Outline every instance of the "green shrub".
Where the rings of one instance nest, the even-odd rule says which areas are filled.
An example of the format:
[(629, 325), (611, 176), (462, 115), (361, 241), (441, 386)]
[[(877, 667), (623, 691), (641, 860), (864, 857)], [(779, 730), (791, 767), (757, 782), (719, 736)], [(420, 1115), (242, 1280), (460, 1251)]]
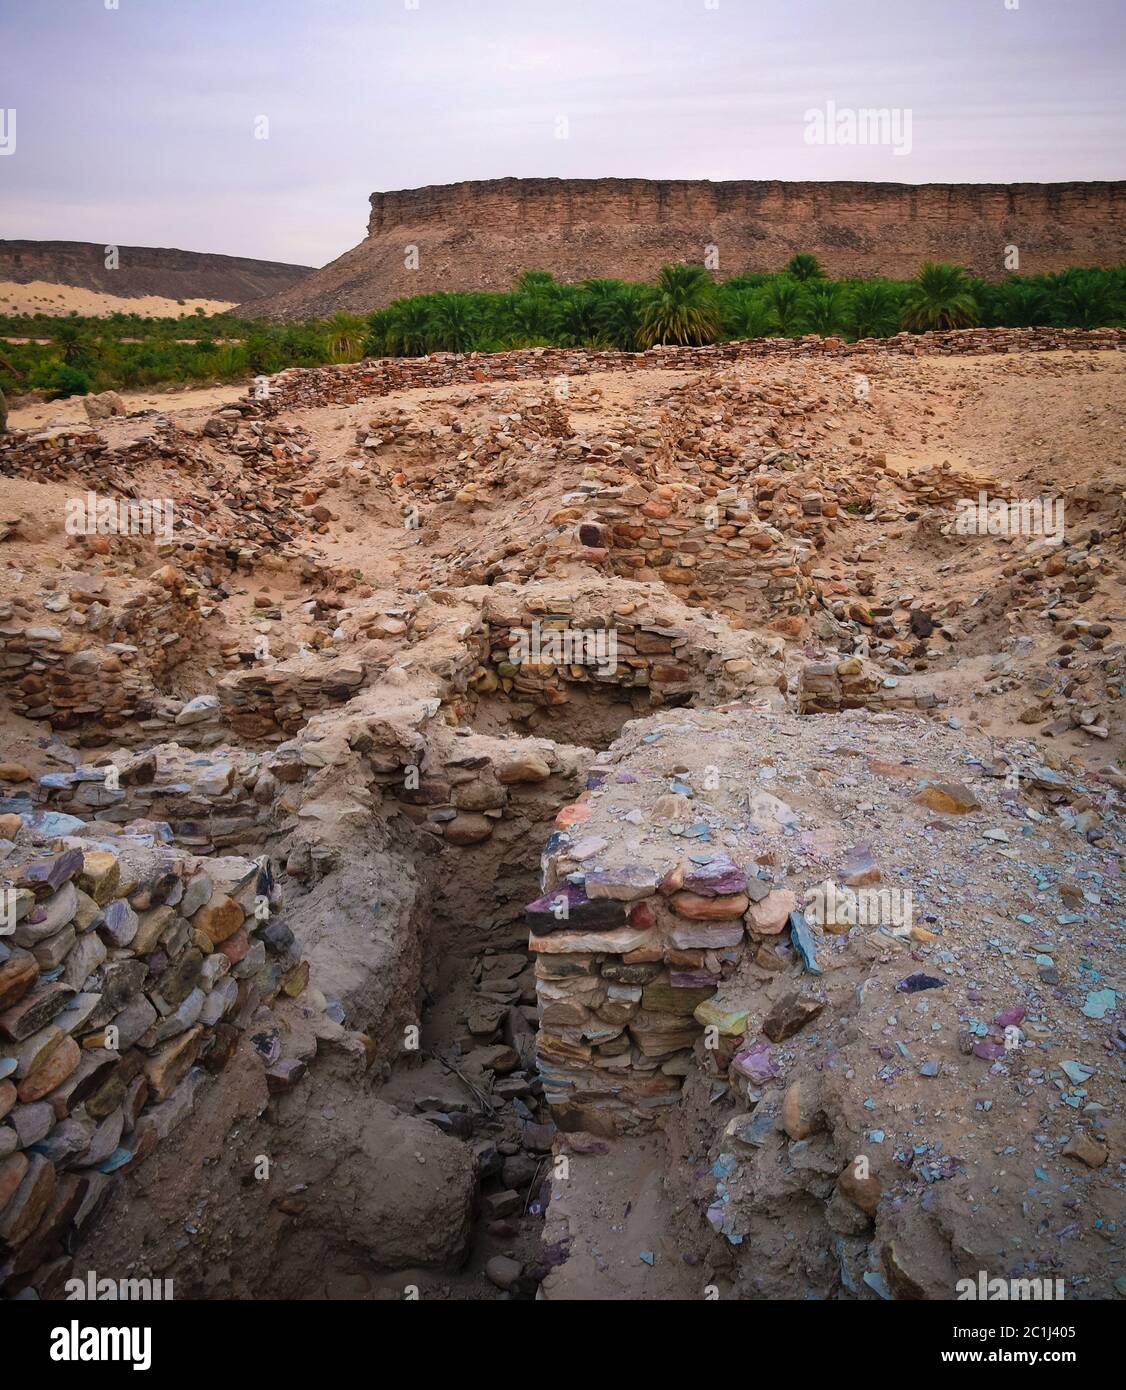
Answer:
[(44, 392), (48, 400), (61, 399), (89, 393), (91, 386), (91, 379), (85, 371), (67, 365), (59, 360), (42, 364), (39, 370), (33, 373), (30, 382), (31, 386)]

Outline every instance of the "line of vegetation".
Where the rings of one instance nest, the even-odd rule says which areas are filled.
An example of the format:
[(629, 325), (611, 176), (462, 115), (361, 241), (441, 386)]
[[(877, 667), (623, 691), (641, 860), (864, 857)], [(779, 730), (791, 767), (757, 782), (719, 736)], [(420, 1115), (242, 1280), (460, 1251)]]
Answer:
[(987, 283), (952, 263), (926, 263), (913, 280), (828, 278), (814, 254), (801, 253), (779, 273), (747, 273), (719, 282), (701, 265), (667, 264), (654, 284), (602, 279), (564, 285), (542, 270), (525, 272), (509, 292), (440, 292), (401, 299), (366, 316), (341, 312), (326, 320), (291, 323), (240, 320), (225, 314), (162, 320), (118, 313), (104, 318), (1, 315), (0, 390), (36, 390), (50, 399), (102, 390), (237, 380), (290, 367), (355, 361), (365, 356), (417, 356), (437, 351), (492, 352), (539, 346), (640, 350), (658, 344), (692, 344), (810, 333), (853, 340), (976, 325), (1015, 327), (1048, 326), (1087, 328), (1126, 323), (1126, 268), (1078, 268)]

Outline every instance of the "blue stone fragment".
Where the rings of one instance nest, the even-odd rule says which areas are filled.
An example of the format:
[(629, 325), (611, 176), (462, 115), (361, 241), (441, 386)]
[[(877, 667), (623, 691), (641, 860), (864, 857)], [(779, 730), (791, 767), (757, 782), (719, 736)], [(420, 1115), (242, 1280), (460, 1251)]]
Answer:
[(133, 1156), (132, 1151), (119, 1147), (102, 1164), (98, 1165), (98, 1171), (104, 1174), (112, 1173), (130, 1161)]
[(814, 938), (803, 914), (797, 910), (789, 914), (789, 924), (791, 941), (801, 958), (806, 970), (818, 976), (823, 972), (817, 962)]

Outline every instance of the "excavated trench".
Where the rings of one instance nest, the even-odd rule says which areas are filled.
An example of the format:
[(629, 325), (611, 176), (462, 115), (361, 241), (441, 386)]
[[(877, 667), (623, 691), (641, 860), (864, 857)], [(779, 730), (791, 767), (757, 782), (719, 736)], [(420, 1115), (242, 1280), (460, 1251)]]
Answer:
[[(565, 1262), (566, 1248), (544, 1243), (555, 1125), (536, 1066), (537, 989), (524, 909), (541, 891), (541, 856), (559, 810), (582, 792), (587, 771), (630, 721), (651, 712), (647, 693), (619, 700), (617, 688), (579, 687), (563, 706), (522, 705), (499, 696), (478, 699), (466, 729), (515, 748), (519, 739), (560, 736), (572, 770), (524, 792), (517, 811), (483, 845), (451, 846), (431, 808), (409, 804), (352, 826), (354, 840), (323, 861), (293, 826), (271, 839), (267, 851), (276, 868), (284, 909), (334, 1017), (375, 1040), (375, 1065), (320, 1049), (305, 1080), (289, 1094), (266, 1095), (252, 1058), (224, 1074), (223, 1086), (130, 1177), (130, 1187), (75, 1249), (76, 1268), (143, 1264), (174, 1278), (184, 1298), (401, 1298), (414, 1296), (457, 1299), (534, 1298), (542, 1279)], [(628, 1146), (634, 1178), (647, 1183), (661, 1171), (660, 1143)], [(661, 703), (686, 704), (692, 693)]]
[(694, 691), (663, 696), (656, 703), (642, 690), (623, 699), (619, 687), (570, 685), (566, 703), (554, 705), (490, 695), (478, 699), (472, 711), (471, 725), (477, 732), (500, 737), (532, 735), (559, 743), (576, 744), (599, 752), (604, 751), (617, 739), (625, 723), (652, 713), (657, 709), (691, 706), (697, 698)]

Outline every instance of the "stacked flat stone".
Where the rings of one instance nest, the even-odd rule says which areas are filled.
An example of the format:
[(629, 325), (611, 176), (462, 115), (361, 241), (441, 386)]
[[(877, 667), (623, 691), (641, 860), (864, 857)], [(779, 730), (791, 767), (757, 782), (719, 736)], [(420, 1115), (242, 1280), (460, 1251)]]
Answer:
[[(753, 638), (679, 609), (683, 622), (670, 623), (657, 605), (609, 599), (601, 604), (556, 585), (537, 593), (507, 585), (489, 590), (481, 611), (486, 633), (481, 665), (469, 688), (481, 696), (501, 695), (547, 707), (563, 706), (584, 688), (611, 692), (633, 703), (638, 712), (706, 693), (718, 700), (777, 682), (780, 668), (770, 662), (765, 646)], [(587, 660), (578, 664), (552, 661), (548, 646), (553, 634), (606, 632), (606, 652), (613, 637), (614, 663)], [(544, 661), (514, 660), (513, 632), (529, 634), (538, 626)]]
[(718, 606), (737, 618), (766, 621), (783, 613), (801, 613), (807, 608), (809, 551), (796, 551), (777, 528), (762, 522), (732, 488), (707, 500), (697, 488), (661, 486), (651, 490), (637, 486), (580, 492), (563, 502), (588, 503), (575, 528), (576, 539), (588, 556), (615, 574), (639, 581), (665, 581), (685, 602)]
[[(156, 827), (153, 833), (183, 849), (206, 854), (228, 847), (263, 842), (271, 829), (270, 807), (277, 787), (263, 755), (240, 749), (206, 754), (175, 742), (158, 745), (140, 754), (108, 755), (98, 762), (77, 762), (67, 771), (49, 772), (38, 779), (32, 799), (35, 809), (56, 811), (79, 817), (95, 815), (100, 822), (121, 826), (141, 818)], [(112, 767), (115, 775), (108, 786), (107, 771)], [(20, 798), (11, 798), (13, 810)]]
[(806, 662), (800, 669), (798, 681), (798, 707), (800, 713), (811, 714), (856, 709), (882, 710), (903, 709), (931, 710), (945, 703), (945, 697), (936, 691), (916, 689), (910, 678), (888, 677), (883, 670), (868, 660), (853, 656)]
[(366, 679), (363, 662), (334, 655), (297, 657), (275, 665), (231, 673), (220, 681), (218, 697), (225, 723), (240, 736), (248, 738), (280, 738), (300, 730), (311, 714), (347, 702), (361, 687)]
[(15, 711), (29, 718), (46, 720), (57, 730), (94, 726), (110, 731), (133, 719), (146, 717), (161, 682), (196, 649), (202, 632), (197, 592), (173, 566), (164, 566), (146, 583), (124, 583), (111, 599), (85, 576), (72, 576), (73, 582), (62, 589), (70, 605), (65, 617), (44, 612), (42, 622), (22, 622), (12, 603), (0, 604), (0, 677), (11, 696)]
[(9, 925), (0, 939), (0, 1288), (8, 1296), (30, 1289), (49, 1296), (71, 1263), (62, 1248), (69, 1232), (86, 1230), (118, 1176), (131, 1173), (192, 1111), (198, 1091), (223, 1072), (248, 1028), (272, 1092), (287, 1090), (303, 1076), (310, 1056), (288, 1056), (285, 1030), (269, 1006), (273, 1000), (300, 997), (309, 975), (285, 923), (263, 909), (277, 897), (269, 864), (237, 856), (199, 859), (163, 845), (142, 821), (120, 833), (55, 811), (0, 814), (0, 878)]
[(733, 974), (748, 944), (765, 942), (783, 929), (796, 903), (791, 893), (772, 887), (768, 873), (754, 863), (738, 864), (720, 848), (679, 854), (672, 836), (640, 862), (593, 868), (607, 841), (582, 834), (587, 803), (565, 807), (544, 855), (543, 895), (526, 908), (542, 1017), (537, 1043), (541, 1078), (559, 1128), (606, 1134), (638, 1132), (662, 1125), (662, 1113), (674, 1104), (698, 1043), (704, 1039), (725, 1065), (746, 1024), (712, 1003), (725, 980)]

